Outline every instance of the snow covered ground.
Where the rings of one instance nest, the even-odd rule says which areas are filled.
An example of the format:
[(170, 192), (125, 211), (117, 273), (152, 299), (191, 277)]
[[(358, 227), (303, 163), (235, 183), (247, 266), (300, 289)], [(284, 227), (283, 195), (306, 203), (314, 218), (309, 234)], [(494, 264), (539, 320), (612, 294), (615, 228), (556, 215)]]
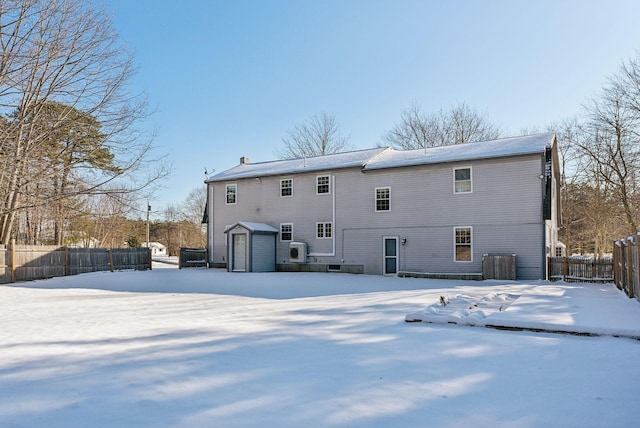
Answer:
[[(147, 272), (104, 272), (0, 287), (0, 427), (458, 427), (636, 427), (640, 372), (640, 341), (629, 337), (640, 337), (640, 301), (629, 299), (611, 285), (505, 282), (468, 282), (338, 274), (284, 273), (234, 274), (215, 269), (179, 270), (167, 262)], [(602, 336), (581, 336), (529, 331), (506, 331), (465, 325), (511, 326), (598, 334)]]

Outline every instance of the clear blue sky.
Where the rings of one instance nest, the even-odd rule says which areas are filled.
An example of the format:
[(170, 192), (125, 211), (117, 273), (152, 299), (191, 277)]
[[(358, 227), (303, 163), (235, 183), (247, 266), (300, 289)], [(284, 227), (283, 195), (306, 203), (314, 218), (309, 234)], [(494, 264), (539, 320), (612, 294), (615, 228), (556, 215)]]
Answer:
[(462, 102), (478, 109), (509, 134), (518, 134), (522, 128), (543, 128), (552, 122), (579, 113), (581, 105), (600, 90), (611, 75), (640, 49), (640, 2), (636, 0), (568, 1), (557, 0), (451, 1), (405, 0), (225, 1), (103, 0), (113, 14), (115, 28), (134, 54), (139, 71), (133, 82), (133, 90), (144, 91), (156, 113), (144, 126), (157, 130), (156, 145), (174, 160), (174, 173), (152, 204), (154, 211), (161, 211), (168, 203), (181, 203), (192, 189), (203, 185), (205, 167), (219, 172), (236, 165), (241, 156), (248, 156), (252, 162), (273, 160), (275, 149), (292, 126), (324, 111), (335, 116), (342, 130), (356, 148), (375, 147), (413, 100), (427, 113)]

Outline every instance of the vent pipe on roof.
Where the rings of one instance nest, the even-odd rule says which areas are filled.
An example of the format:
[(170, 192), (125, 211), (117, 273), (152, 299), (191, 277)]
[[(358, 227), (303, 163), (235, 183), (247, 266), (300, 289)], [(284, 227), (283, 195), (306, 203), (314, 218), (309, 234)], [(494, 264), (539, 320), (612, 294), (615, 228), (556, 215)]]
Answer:
[(249, 164), (249, 158), (245, 156), (244, 156), (240, 158), (240, 163), (241, 165), (248, 164)]

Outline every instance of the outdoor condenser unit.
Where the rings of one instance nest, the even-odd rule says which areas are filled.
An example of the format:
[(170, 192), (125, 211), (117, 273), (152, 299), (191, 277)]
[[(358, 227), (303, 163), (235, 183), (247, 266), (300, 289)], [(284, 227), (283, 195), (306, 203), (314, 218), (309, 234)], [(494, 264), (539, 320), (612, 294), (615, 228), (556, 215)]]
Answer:
[(289, 248), (289, 261), (293, 263), (306, 263), (307, 248), (307, 244), (302, 242), (291, 242)]

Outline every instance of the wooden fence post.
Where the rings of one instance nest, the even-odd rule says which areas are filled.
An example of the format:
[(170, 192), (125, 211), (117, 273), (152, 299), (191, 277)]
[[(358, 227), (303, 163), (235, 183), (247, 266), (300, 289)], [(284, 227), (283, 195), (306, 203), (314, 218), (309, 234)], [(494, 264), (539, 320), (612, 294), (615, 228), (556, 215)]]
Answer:
[(152, 249), (150, 248), (147, 249), (148, 258), (148, 262), (149, 270), (152, 270)]
[(637, 257), (634, 259), (634, 249), (637, 256), (640, 253), (638, 246), (638, 237), (637, 235), (630, 240), (631, 245), (630, 248), (630, 273), (629, 290), (628, 294), (630, 298), (635, 297), (635, 285), (637, 282), (637, 278), (639, 271), (640, 267), (638, 263)]
[(620, 290), (624, 290), (624, 285), (627, 281), (627, 250), (625, 249), (627, 245), (626, 241), (622, 240), (620, 242)]
[(626, 283), (627, 289), (627, 293), (631, 298), (633, 293), (629, 291), (633, 285), (633, 241), (627, 238), (627, 285)]
[(566, 283), (569, 272), (569, 266), (568, 257), (564, 256), (562, 261), (563, 265), (562, 264), (563, 274), (563, 279)]
[(64, 248), (64, 261), (63, 274), (64, 276), (68, 276), (70, 271), (69, 253), (68, 248), (66, 245)]
[(614, 283), (619, 289), (619, 278), (617, 266), (618, 260), (618, 254), (617, 241), (614, 241), (612, 246), (613, 250), (613, 275)]
[(16, 282), (15, 273), (15, 259), (16, 261), (15, 252), (15, 239), (11, 240), (10, 248), (10, 252), (9, 256), (10, 262), (10, 274), (11, 280), (10, 278), (11, 283), (15, 283)]
[(112, 253), (111, 249), (107, 249), (108, 260), (109, 266), (111, 272), (114, 272), (114, 268), (113, 263)]
[(623, 288), (624, 277), (623, 272), (624, 260), (623, 243), (620, 239), (617, 242), (617, 264), (616, 268), (618, 276), (618, 282), (617, 286), (621, 291)]
[[(638, 290), (640, 293), (640, 234), (639, 232), (636, 236), (637, 253), (637, 257), (634, 261), (635, 266), (635, 270), (637, 273), (637, 278)], [(631, 285), (633, 296), (639, 299), (640, 299), (639, 295), (635, 293), (635, 282)]]

